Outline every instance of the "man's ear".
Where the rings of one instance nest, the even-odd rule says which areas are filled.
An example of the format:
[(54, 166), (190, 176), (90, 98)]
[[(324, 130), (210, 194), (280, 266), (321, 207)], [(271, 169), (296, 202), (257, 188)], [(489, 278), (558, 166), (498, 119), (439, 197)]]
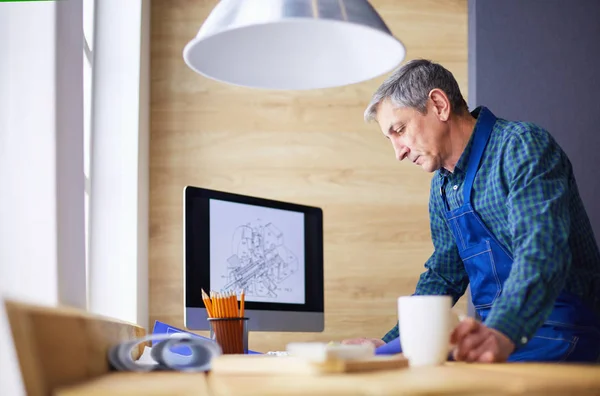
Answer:
[(429, 93), (429, 97), (431, 101), (432, 106), (432, 110), (437, 117), (438, 117), (440, 121), (446, 121), (449, 119), (451, 108), (449, 100), (445, 92), (437, 88), (433, 88)]

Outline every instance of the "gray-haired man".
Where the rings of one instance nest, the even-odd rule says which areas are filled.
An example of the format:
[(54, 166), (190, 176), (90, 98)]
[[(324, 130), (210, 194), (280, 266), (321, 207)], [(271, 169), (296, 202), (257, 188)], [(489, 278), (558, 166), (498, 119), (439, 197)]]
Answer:
[[(582, 203), (569, 159), (549, 133), (535, 124), (500, 119), (483, 106), (470, 113), (452, 74), (440, 65), (427, 60), (416, 60), (407, 63), (391, 75), (375, 93), (365, 113), (366, 121), (375, 120), (393, 147), (398, 160), (408, 160), (435, 174), (432, 179), (429, 206), (431, 233), (435, 250), (427, 262), (416, 287), (416, 295), (451, 295), (456, 303), (470, 283), (473, 303), (482, 321), (468, 319), (461, 322), (450, 337), (456, 345), (453, 355), (456, 360), (488, 362), (505, 361), (597, 361), (600, 356), (600, 254), (589, 220)], [(351, 339), (345, 343), (372, 342), (382, 350), (400, 351), (397, 325), (381, 339)]]

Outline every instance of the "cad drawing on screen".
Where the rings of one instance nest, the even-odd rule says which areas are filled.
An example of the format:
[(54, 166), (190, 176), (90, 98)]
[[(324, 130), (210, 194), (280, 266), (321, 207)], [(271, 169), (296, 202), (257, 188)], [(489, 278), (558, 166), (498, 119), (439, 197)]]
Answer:
[[(234, 230), (232, 237), (231, 254), (227, 260), (226, 290), (243, 290), (248, 297), (277, 298), (283, 281), (296, 274), (299, 268), (298, 258), (296, 254), (286, 246), (284, 233), (272, 222), (265, 222), (258, 219), (253, 222), (241, 225)], [(294, 293), (293, 282), (288, 284), (284, 291), (290, 293)]]

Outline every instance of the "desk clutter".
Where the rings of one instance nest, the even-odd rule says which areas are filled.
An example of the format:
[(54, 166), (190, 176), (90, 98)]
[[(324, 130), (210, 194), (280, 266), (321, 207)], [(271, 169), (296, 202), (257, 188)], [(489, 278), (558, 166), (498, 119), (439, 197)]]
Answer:
[(315, 342), (293, 343), (287, 345), (287, 355), (280, 356), (272, 355), (254, 355), (250, 356), (236, 355), (224, 355), (216, 357), (211, 364), (211, 373), (215, 375), (240, 374), (265, 375), (317, 375), (361, 372), (407, 368), (409, 364), (407, 359), (400, 354), (396, 355), (375, 356), (373, 347), (369, 345), (350, 345), (330, 344)]
[[(408, 360), (400, 354), (383, 356), (375, 354), (374, 347), (368, 344), (354, 345), (344, 345), (337, 343), (305, 342), (288, 344), (285, 351), (262, 353), (249, 350), (244, 354), (224, 354), (222, 349), (214, 339), (205, 337), (156, 321), (151, 335), (132, 340), (115, 345), (109, 349), (108, 359), (114, 371), (159, 371), (210, 372), (215, 375), (242, 374), (263, 374), (268, 375), (281, 374), (316, 375), (398, 369), (408, 367)], [(132, 352), (140, 343), (149, 344), (144, 346), (144, 351), (138, 360), (132, 359)]]
[[(285, 351), (269, 352), (265, 354), (248, 350), (248, 331), (247, 320), (244, 316), (244, 290), (239, 297), (233, 292), (206, 292), (201, 290), (203, 302), (207, 310), (210, 327), (210, 337), (205, 337), (156, 321), (151, 335), (114, 345), (108, 350), (108, 358), (112, 369), (122, 371), (156, 371), (160, 370), (183, 371), (209, 371), (214, 374), (252, 373), (277, 374), (323, 374), (381, 370), (408, 367), (408, 360), (401, 355), (381, 356), (375, 354), (375, 348), (370, 344), (349, 345), (315, 342), (289, 343)], [(144, 350), (139, 359), (132, 359), (133, 353), (142, 343)]]

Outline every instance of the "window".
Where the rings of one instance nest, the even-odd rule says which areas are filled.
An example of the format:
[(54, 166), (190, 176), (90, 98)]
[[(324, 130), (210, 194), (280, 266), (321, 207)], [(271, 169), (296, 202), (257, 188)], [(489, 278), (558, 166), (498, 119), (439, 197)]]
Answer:
[[(84, 130), (83, 148), (84, 152), (84, 169), (83, 169), (85, 180), (84, 196), (85, 204), (85, 250), (86, 272), (86, 290), (89, 290), (89, 204), (91, 192), (91, 146), (92, 142), (91, 135), (92, 89), (93, 63), (93, 57), (95, 0), (83, 0), (83, 31), (84, 35), (83, 62)], [(89, 305), (89, 295), (86, 299)]]

